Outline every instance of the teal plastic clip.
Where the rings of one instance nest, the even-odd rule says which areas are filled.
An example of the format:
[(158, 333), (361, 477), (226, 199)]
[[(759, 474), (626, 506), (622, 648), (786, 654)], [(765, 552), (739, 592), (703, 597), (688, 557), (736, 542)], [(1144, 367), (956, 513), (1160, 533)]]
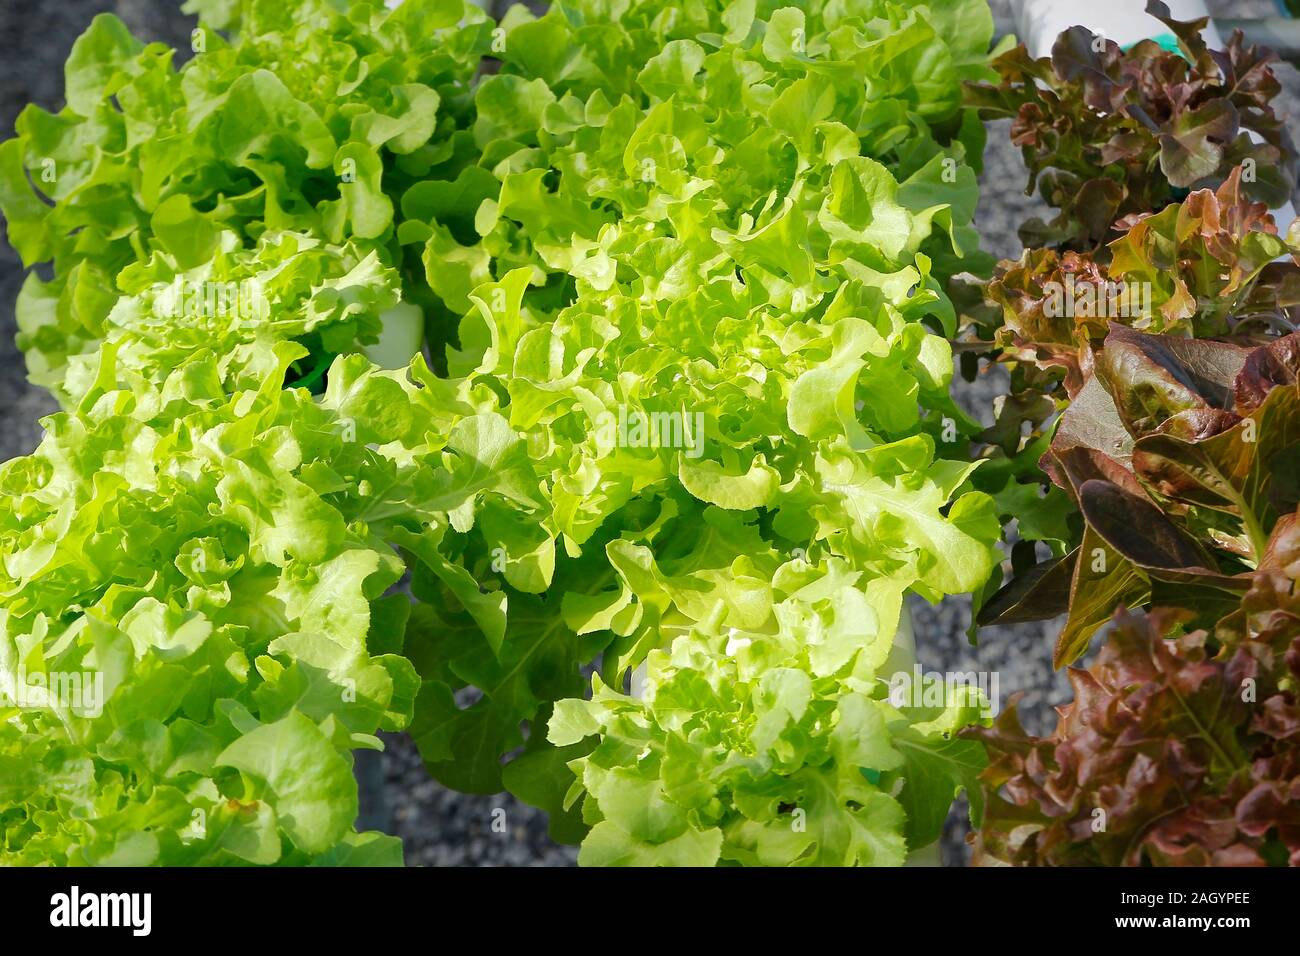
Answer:
[[(1163, 49), (1169, 52), (1182, 56), (1186, 59), (1186, 56), (1178, 45), (1177, 37), (1172, 33), (1169, 32), (1149, 38), (1156, 43)], [(1123, 48), (1126, 52), (1138, 44), (1134, 43), (1128, 45)]]

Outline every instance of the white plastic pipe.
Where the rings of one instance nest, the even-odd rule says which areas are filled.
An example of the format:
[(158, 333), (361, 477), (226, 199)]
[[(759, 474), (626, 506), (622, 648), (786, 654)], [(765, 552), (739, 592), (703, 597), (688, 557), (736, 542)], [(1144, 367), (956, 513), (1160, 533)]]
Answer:
[[(911, 673), (917, 661), (914, 627), (910, 609), (905, 602), (902, 610), (898, 630), (890, 654), (880, 671), (887, 674), (900, 672)], [(939, 867), (943, 865), (939, 840), (927, 846), (912, 850), (906, 858), (904, 865), (908, 867)]]
[(409, 365), (412, 358), (422, 350), (424, 341), (424, 316), (422, 310), (414, 304), (402, 302), (381, 315), (381, 334), (378, 342), (362, 349), (369, 360), (384, 369), (403, 369)]
[[(1016, 0), (1016, 22), (1019, 37), (1034, 57), (1048, 56), (1058, 35), (1073, 26), (1081, 25), (1123, 47), (1170, 32), (1161, 22), (1146, 14), (1144, 0), (1089, 0), (1085, 3), (1056, 0)], [(1208, 16), (1209, 12), (1203, 0), (1165, 0), (1174, 18), (1186, 21)], [(1222, 39), (1212, 21), (1204, 34), (1212, 47), (1222, 47)]]
[[(1073, 26), (1081, 25), (1125, 48), (1144, 39), (1154, 39), (1170, 32), (1164, 24), (1146, 13), (1144, 0), (1087, 0), (1086, 4), (1072, 0), (1014, 0), (1018, 36), (1034, 58), (1048, 56), (1058, 35)], [(1210, 16), (1204, 0), (1165, 0), (1174, 19), (1188, 21)], [(1285, 235), (1297, 216), (1293, 203), (1289, 201), (1273, 212), (1280, 235)], [(1203, 34), (1211, 48), (1221, 49), (1225, 44), (1212, 19)], [(1259, 141), (1259, 137), (1251, 132), (1252, 139)]]

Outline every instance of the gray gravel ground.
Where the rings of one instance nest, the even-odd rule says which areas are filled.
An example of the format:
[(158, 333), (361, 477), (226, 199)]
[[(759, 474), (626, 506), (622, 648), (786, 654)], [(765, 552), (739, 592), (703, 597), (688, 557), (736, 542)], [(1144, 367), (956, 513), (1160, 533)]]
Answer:
[[(428, 778), (408, 737), (389, 734), (386, 754), (364, 763), (363, 777), (386, 780), (386, 786), (374, 788), (366, 812), (404, 840), (411, 865), (573, 865), (577, 852), (548, 840), (544, 816), (507, 796), (466, 796), (446, 790)], [(13, 119), (28, 101), (52, 110), (62, 106), (62, 66), (73, 41), (97, 12), (117, 12), (141, 38), (166, 41), (184, 50), (191, 23), (171, 0), (3, 0), (0, 4), (0, 137), (11, 135)], [(935, 608), (917, 600), (913, 605), (919, 661), (928, 670), (998, 672), (1003, 703), (1014, 692), (1024, 692), (1022, 712), (1029, 729), (1045, 733), (1054, 723), (1052, 707), (1068, 701), (1068, 684), (1049, 665), (1055, 624), (989, 629), (981, 633), (979, 647), (969, 646), (965, 634), (970, 614), (969, 600), (953, 599)], [(40, 438), (39, 418), (55, 410), (51, 399), (26, 384), (22, 360), (14, 346), (13, 302), (22, 283), (22, 265), (8, 244), (0, 241), (0, 461), (29, 452)], [(1016, 225), (1038, 209), (1024, 194), (1025, 171), (1017, 153), (1007, 142), (1007, 123), (991, 127), (978, 221), (987, 250), (1004, 257), (1019, 255)], [(964, 801), (954, 809), (941, 850), (945, 865), (962, 865), (968, 858)], [(959, 397), (969, 411), (988, 422), (1000, 381), (987, 375), (971, 386), (960, 386)], [(1215, 14), (1245, 17), (1272, 15), (1270, 0), (1210, 0)], [(1294, 117), (1300, 107), (1300, 74), (1288, 66), (1279, 70), (1286, 88), (1282, 109)], [(994, 13), (1007, 17), (1009, 0), (993, 0)]]

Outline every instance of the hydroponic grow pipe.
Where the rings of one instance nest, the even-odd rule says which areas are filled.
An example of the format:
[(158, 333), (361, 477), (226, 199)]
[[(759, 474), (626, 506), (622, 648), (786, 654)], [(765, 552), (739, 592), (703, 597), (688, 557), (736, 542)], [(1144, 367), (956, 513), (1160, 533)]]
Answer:
[(1241, 30), (1248, 43), (1262, 45), (1272, 48), (1284, 59), (1295, 62), (1300, 61), (1300, 21), (1287, 18), (1273, 17), (1260, 19), (1216, 18), (1214, 22), (1222, 34), (1229, 35), (1235, 30)]

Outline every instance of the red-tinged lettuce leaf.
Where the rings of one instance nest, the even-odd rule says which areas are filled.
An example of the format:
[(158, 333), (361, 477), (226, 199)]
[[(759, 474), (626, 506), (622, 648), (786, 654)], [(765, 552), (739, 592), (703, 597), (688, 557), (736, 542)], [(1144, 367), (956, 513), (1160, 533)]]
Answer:
[[(1095, 372), (1102, 376), (1127, 416), (1139, 413), (1154, 398), (1152, 412), (1161, 422), (1180, 410), (1188, 413), (1181, 422), (1164, 429), (1202, 438), (1231, 426), (1232, 386), (1247, 353), (1295, 327), (1300, 305), (1300, 267), (1295, 260), (1277, 261), (1300, 233), (1283, 242), (1264, 205), (1251, 202), (1242, 189), (1240, 169), (1216, 192), (1201, 190), (1159, 213), (1130, 216), (1115, 226), (1122, 232), (1105, 250), (1109, 258), (1045, 248), (1027, 250), (1019, 260), (1000, 262), (979, 303), (969, 289), (955, 290), (961, 310), (962, 348), (974, 360), (979, 355), (1007, 366), (1018, 408), (1037, 410), (1039, 398), (1063, 404), (1078, 398)], [(1283, 349), (1255, 373), (1284, 381), (1296, 359)], [(1110, 379), (1120, 377), (1135, 379), (1128, 389)]]
[(1240, 116), (1231, 102), (1219, 98), (1177, 114), (1169, 125), (1160, 135), (1160, 166), (1172, 186), (1185, 188), (1215, 175), (1224, 162), (1226, 144), (1231, 143), (1240, 129)]
[[(1204, 492), (1187, 503), (1236, 508), (1242, 495), (1250, 502), (1264, 501), (1274, 466), (1285, 460), (1296, 441), (1293, 411), (1298, 389), (1289, 382), (1295, 335), (1252, 351), (1224, 342), (1149, 335), (1115, 325), (1098, 360), (1097, 373), (1064, 415), (1053, 442), (1052, 460), (1044, 463), (1053, 475), (1068, 478), (1070, 472), (1113, 472), (1115, 463), (1126, 467), (1150, 489), (1169, 498), (1180, 498), (1184, 488), (1198, 483), (1219, 489), (1215, 495)], [(1214, 462), (1199, 469), (1202, 479), (1164, 477), (1168, 458), (1176, 461), (1198, 456)], [(1091, 457), (1104, 454), (1114, 463), (1086, 462), (1079, 450)]]
[[(1062, 416), (1040, 467), (1081, 507), (1085, 534), (1054, 542), (1054, 557), (1041, 564), (1018, 562), (1007, 584), (980, 601), (978, 624), (1044, 619), (1069, 610), (1053, 659), (1061, 666), (1084, 654), (1096, 632), (1117, 609), (1172, 602), (1190, 610), (1196, 626), (1211, 627), (1238, 602), (1250, 579), (1241, 576), (1257, 565), (1277, 516), (1294, 511), (1300, 494), (1300, 389), (1294, 383), (1295, 335), (1252, 350), (1232, 343), (1150, 335), (1114, 323), (1096, 357), (1096, 368)], [(1009, 483), (994, 495), (997, 501), (1019, 501), (1033, 477), (995, 457), (987, 473)], [(1062, 577), (1069, 568), (1068, 603)], [(1078, 544), (1067, 563), (1059, 557)]]
[[(1116, 326), (1098, 360), (1098, 372), (1067, 411), (1043, 463), (1049, 474), (1079, 501), (1085, 523), (1081, 554), (1074, 566), (1069, 614), (1054, 655), (1059, 666), (1084, 654), (1094, 633), (1119, 608), (1171, 602), (1192, 611), (1195, 626), (1212, 627), (1236, 605), (1250, 581), (1242, 575), (1259, 564), (1278, 517), (1296, 509), (1295, 460), (1300, 451), (1300, 389), (1293, 385), (1274, 386), (1259, 405), (1242, 416), (1231, 409), (1236, 394), (1258, 394), (1271, 376), (1286, 382), (1290, 344), (1282, 342), (1251, 352), (1226, 343), (1147, 335)], [(1016, 612), (1037, 581), (1013, 582), (990, 602), (998, 613)], [(1130, 447), (1128, 459), (1107, 453)]]
[(1080, 488), (1080, 504), (1085, 519), (1112, 548), (1139, 567), (1164, 569), (1213, 568), (1214, 559), (1191, 538), (1183, 532), (1149, 499), (1131, 494), (1114, 484), (1096, 479), (1085, 482)]
[[(69, 650), (145, 658), (102, 722), (86, 730), (45, 713), (0, 723), (0, 761), (19, 765), (0, 782), (0, 844), (29, 862), (228, 862), (223, 846), (181, 841), (191, 816), (186, 785), (220, 823), (226, 782), (256, 800), (238, 837), (250, 863), (302, 858), (362, 855), (347, 833), (355, 800), (345, 752), (407, 722), (433, 774), (453, 787), (490, 794), (505, 787), (562, 815), (566, 839), (590, 825), (583, 862), (900, 864), (912, 841), (932, 840), (978, 749), (950, 737), (979, 713), (967, 702), (912, 720), (876, 696), (908, 591), (934, 599), (980, 587), (995, 568), (1000, 517), (946, 423), (976, 434), (950, 398), (952, 310), (940, 290), (956, 268), (984, 269), (972, 226), (983, 128), (961, 105), (961, 83), (984, 78), (993, 20), (983, 0), (875, 6), (566, 1), (538, 19), (519, 5), (499, 25), (459, 1), (408, 0), (395, 10), (317, 0), (199, 0), (208, 50), (175, 72), (168, 50), (133, 43), (116, 21), (100, 21), (73, 53), (67, 110), (55, 118), (31, 109), (0, 155), (0, 203), (27, 261), (53, 260), (55, 281), (32, 280), (22, 304), (24, 342), (68, 407), (43, 452), (0, 475), (0, 666)], [(298, 274), (267, 261), (253, 275), (311, 291), (301, 315), (276, 297), (266, 324), (235, 323), (217, 340), (200, 322), (153, 320), (146, 288), (173, 277), (289, 231), (316, 243), (360, 240), (357, 268)], [(183, 705), (186, 718), (216, 725), (212, 756), (249, 732), (257, 745), (228, 751), (221, 775), (147, 772)], [(70, 790), (54, 777), (13, 798), (51, 733), (90, 771)], [(217, 578), (184, 545), (199, 530), (228, 539), (232, 584)], [(174, 636), (168, 615), (202, 610), (223, 628), (197, 660), (181, 662), (203, 619)], [(382, 372), (354, 352), (376, 338), (404, 357)], [(168, 806), (143, 835), (133, 804), (156, 795)], [(47, 139), (59, 139), (57, 183), (36, 178)], [(324, 792), (284, 776), (296, 764), (328, 770)], [(410, 659), (372, 658), (362, 640), (388, 625), (404, 629), (375, 643)], [(910, 776), (890, 743), (905, 733), (923, 749)], [(416, 606), (402, 611), (383, 594), (407, 572)], [(114, 633), (136, 589), (149, 592), (128, 636)], [(380, 316), (400, 286), (406, 336)], [(602, 688), (586, 701), (581, 673), (600, 659)], [(108, 744), (123, 715), (153, 721)], [(645, 695), (628, 695), (623, 681), (643, 663)], [(437, 375), (416, 356), (423, 331)], [(490, 48), (500, 70), (476, 75)], [(138, 775), (123, 799), (123, 766)]]
[(1147, 574), (1117, 551), (1091, 526), (1086, 526), (1071, 580), (1067, 619), (1057, 639), (1053, 652), (1053, 666), (1058, 669), (1076, 661), (1086, 653), (1096, 632), (1113, 617), (1117, 609), (1135, 609), (1145, 606), (1151, 597), (1151, 581)]
[[(1118, 314), (1117, 290), (1111, 287), (1104, 270), (1089, 257), (1067, 252), (1063, 257), (1050, 249), (1027, 250), (1018, 262), (1002, 262), (986, 290), (987, 301), (1001, 309), (996, 326), (982, 331), (1001, 352), (1002, 360), (1034, 367), (1054, 380), (1059, 379), (1071, 398), (1081, 389), (1091, 369), (1091, 347), (1104, 339), (1109, 325), (1104, 315)], [(1075, 289), (1090, 297), (1076, 302)], [(1095, 300), (1099, 293), (1105, 301)]]
[(1114, 325), (1097, 360), (1097, 373), (1112, 398), (1126, 430), (1136, 439), (1167, 429), (1168, 420), (1184, 412), (1212, 412), (1231, 408), (1233, 384), (1250, 350), (1225, 343), (1141, 333), (1120, 325)]
[(1119, 461), (1097, 450), (1080, 446), (1053, 450), (1045, 459), (1049, 474), (1058, 479), (1071, 495), (1073, 501), (1078, 502), (1079, 492), (1083, 484), (1090, 481), (1110, 482), (1137, 497), (1146, 497), (1146, 493), (1131, 471)]
[(1177, 615), (1155, 614), (1144, 617), (1122, 615), (1095, 665), (1069, 672), (1075, 695), (1051, 736), (1039, 739), (1022, 731), (1014, 702), (993, 726), (963, 732), (986, 745), (991, 765), (984, 773), (986, 811), (975, 840), (977, 864), (1127, 866), (1300, 864), (1300, 784), (1300, 722), (1293, 695), (1282, 689), (1298, 672), (1275, 655), (1264, 661), (1256, 646), (1214, 649), (1203, 632), (1185, 633)]
[(1260, 406), (1271, 391), (1278, 386), (1295, 386), (1300, 378), (1300, 333), (1296, 333), (1267, 344), (1249, 355), (1234, 384), (1234, 397), (1236, 408), (1240, 414), (1248, 414)]
[(1081, 486), (1080, 499), (1085, 520), (1111, 548), (1150, 581), (1153, 604), (1172, 604), (1194, 612), (1194, 620), (1210, 624), (1233, 608), (1249, 585), (1249, 578), (1221, 573), (1209, 551), (1172, 521), (1147, 497), (1134, 495), (1109, 482), (1092, 480)]
[(1296, 270), (1288, 265), (1274, 266), (1276, 260), (1288, 251), (1288, 243), (1278, 236), (1276, 225), (1265, 204), (1252, 201), (1242, 181), (1244, 171), (1237, 167), (1216, 190), (1202, 189), (1192, 193), (1187, 199), (1153, 214), (1139, 213), (1121, 220), (1115, 227), (1124, 233), (1108, 245), (1110, 279), (1151, 289), (1151, 332), (1190, 331), (1199, 336), (1223, 335), (1235, 330), (1244, 318), (1256, 319), (1260, 313), (1283, 313), (1293, 300)]
[[(1243, 422), (1230, 430), (1200, 441), (1189, 441), (1170, 435), (1149, 435), (1135, 445), (1133, 464), (1136, 472), (1157, 497), (1171, 507), (1208, 509), (1229, 514), (1237, 519), (1242, 533), (1229, 549), (1248, 558), (1258, 555), (1266, 540), (1266, 529), (1274, 518), (1265, 495), (1268, 475), (1260, 466), (1255, 444), (1243, 440), (1249, 426)], [(1228, 539), (1219, 539), (1220, 546), (1228, 546)]]
[[(1126, 428), (1118, 413), (1115, 401), (1101, 380), (1093, 376), (1064, 413), (1054, 436), (1050, 454), (1054, 456), (1076, 449), (1095, 453), (1123, 467), (1127, 467), (1132, 455), (1133, 437)], [(1093, 469), (1100, 473), (1112, 471), (1114, 466), (1098, 459), (1079, 471), (1084, 474)], [(1057, 483), (1068, 490), (1076, 488), (1079, 482), (1057, 479)]]
[(1075, 562), (1080, 554), (1077, 548), (1062, 558), (1054, 558), (1036, 565), (1020, 574), (985, 602), (980, 609), (977, 622), (980, 626), (1016, 624), (1053, 618), (1068, 611)]
[(1260, 562), (1260, 570), (1278, 571), (1300, 578), (1300, 520), (1300, 516), (1289, 514), (1280, 519), (1275, 526), (1264, 554)]
[[(1300, 634), (1300, 591), (1296, 588), (1300, 577), (1300, 514), (1292, 513), (1280, 519), (1275, 527), (1259, 569), (1250, 579), (1250, 589), (1242, 599), (1240, 607), (1220, 621), (1215, 636), (1226, 646), (1245, 646), (1265, 649), (1267, 658), (1285, 659), (1290, 655), (1300, 655), (1300, 648), (1293, 647), (1293, 643)], [(1294, 669), (1300, 668), (1300, 656), (1287, 662)]]
[(1276, 207), (1288, 200), (1295, 184), (1295, 152), (1286, 130), (1271, 104), (1281, 88), (1270, 67), (1274, 54), (1246, 45), (1237, 33), (1223, 51), (1210, 51), (1198, 33), (1205, 20), (1184, 23), (1171, 19), (1164, 4), (1150, 3), (1148, 11), (1164, 19), (1179, 41), (1181, 52), (1171, 52), (1149, 40), (1125, 50), (1079, 26), (1066, 31), (1056, 40), (1050, 58), (1032, 59), (1022, 45), (993, 61), (1000, 82), (968, 85), (968, 102), (986, 118), (1011, 118), (1013, 143), (1021, 148), (1030, 173), (1029, 194), (1037, 191), (1058, 213), (1049, 223), (1033, 219), (1020, 230), (1025, 243), (1085, 251), (1099, 250), (1111, 237), (1111, 225), (1122, 217), (1159, 211), (1176, 197), (1175, 190), (1219, 185), (1233, 168), (1249, 161), (1253, 174), (1246, 188), (1251, 198)]

